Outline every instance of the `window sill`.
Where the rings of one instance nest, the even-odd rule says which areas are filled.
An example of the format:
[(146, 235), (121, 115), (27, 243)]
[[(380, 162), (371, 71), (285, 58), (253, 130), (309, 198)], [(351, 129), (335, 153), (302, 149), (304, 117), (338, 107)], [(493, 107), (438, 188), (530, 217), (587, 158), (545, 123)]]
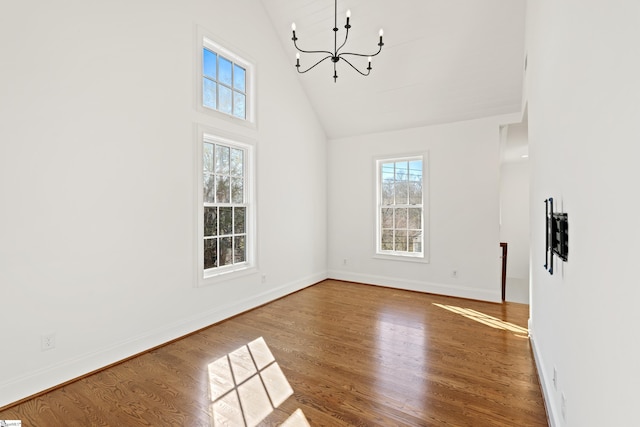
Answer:
[(390, 255), (377, 253), (373, 257), (373, 259), (385, 260), (390, 261), (396, 261), (418, 263), (429, 264), (429, 260), (426, 256), (422, 255), (423, 256), (415, 255)]
[(257, 274), (258, 270), (255, 266), (245, 265), (243, 267), (231, 268), (223, 271), (204, 273), (203, 276), (199, 277), (198, 283), (198, 287), (204, 287), (234, 280), (245, 276)]

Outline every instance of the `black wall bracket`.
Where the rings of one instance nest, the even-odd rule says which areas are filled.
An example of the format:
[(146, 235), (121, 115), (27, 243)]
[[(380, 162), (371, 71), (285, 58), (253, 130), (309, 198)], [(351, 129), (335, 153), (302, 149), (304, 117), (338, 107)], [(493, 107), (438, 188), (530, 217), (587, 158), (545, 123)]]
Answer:
[(545, 245), (545, 261), (544, 268), (552, 275), (554, 271), (554, 255), (558, 256), (565, 263), (568, 259), (568, 215), (565, 213), (558, 213), (554, 212), (553, 201), (551, 197), (545, 200), (545, 222), (546, 226)]

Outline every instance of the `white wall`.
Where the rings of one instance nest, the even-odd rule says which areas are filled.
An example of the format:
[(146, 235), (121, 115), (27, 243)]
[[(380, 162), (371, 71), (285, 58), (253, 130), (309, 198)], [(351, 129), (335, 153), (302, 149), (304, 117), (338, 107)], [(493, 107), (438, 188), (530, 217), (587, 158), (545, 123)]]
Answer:
[[(81, 0), (56, 2), (34, 1), (13, 2), (0, 13), (0, 227), (1, 351), (0, 374), (0, 407), (29, 395), (326, 278), (326, 140), (259, 1), (130, 1), (88, 2)], [(257, 151), (259, 273), (210, 287), (194, 288), (196, 243), (195, 166), (196, 123), (255, 140)], [(258, 124), (254, 129), (196, 111), (197, 26), (219, 37), (216, 41), (246, 56), (257, 64)], [(56, 332), (56, 349), (41, 352), (40, 334)]]
[[(640, 290), (637, 267), (640, 256), (639, 195), (640, 113), (640, 61), (638, 57), (640, 2), (616, 0), (610, 2), (539, 0), (528, 2), (528, 88), (530, 160), (532, 169), (531, 207), (532, 283), (531, 327), (539, 369), (553, 425), (575, 427), (636, 425), (640, 375), (638, 336)], [(544, 240), (543, 201), (548, 197), (555, 197), (557, 210), (569, 213), (569, 257), (566, 263), (559, 262), (553, 277), (544, 270)], [(554, 366), (557, 370), (557, 390), (552, 383)], [(562, 394), (566, 397), (564, 416), (562, 408)]]
[[(373, 134), (329, 141), (329, 264), (329, 275), (333, 278), (494, 301), (500, 301), (499, 217), (499, 123), (495, 118), (444, 125)], [(430, 204), (427, 215), (430, 231), (430, 260), (428, 264), (375, 258), (375, 170), (374, 159), (379, 156), (389, 156), (415, 153), (428, 150), (429, 162), (427, 175)], [(451, 273), (456, 268), (459, 277), (453, 278)]]

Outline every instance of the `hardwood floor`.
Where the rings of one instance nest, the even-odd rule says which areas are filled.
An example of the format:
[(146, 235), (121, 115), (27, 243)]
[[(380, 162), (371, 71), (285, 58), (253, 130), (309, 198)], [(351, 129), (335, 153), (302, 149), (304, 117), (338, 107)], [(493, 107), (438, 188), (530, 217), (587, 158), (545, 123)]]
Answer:
[(180, 340), (0, 412), (0, 419), (22, 419), (22, 426), (220, 426), (225, 425), (348, 426), (547, 426), (546, 414), (527, 335), (528, 306), (514, 303), (495, 304), (329, 280), (208, 328)]

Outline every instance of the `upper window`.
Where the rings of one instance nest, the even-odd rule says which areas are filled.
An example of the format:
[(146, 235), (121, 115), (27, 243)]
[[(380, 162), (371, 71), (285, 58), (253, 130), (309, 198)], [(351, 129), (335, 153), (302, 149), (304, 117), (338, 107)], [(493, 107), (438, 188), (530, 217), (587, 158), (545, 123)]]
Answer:
[(426, 237), (425, 228), (425, 194), (424, 175), (425, 155), (411, 157), (377, 160), (377, 225), (377, 254), (425, 258)]
[(253, 111), (253, 65), (234, 53), (215, 43), (208, 36), (201, 35), (202, 43), (200, 47), (201, 63), (199, 74), (200, 78), (199, 88), (200, 98), (198, 102), (203, 111), (209, 111), (214, 110), (250, 123), (254, 122)]
[(246, 120), (246, 69), (221, 55), (220, 55), (205, 47), (203, 51), (203, 106)]
[(202, 188), (199, 229), (200, 241), (200, 267), (203, 279), (231, 271), (244, 270), (254, 265), (253, 259), (254, 237), (253, 226), (255, 222), (251, 192), (252, 173), (251, 168), (252, 146), (207, 134), (204, 134), (200, 143), (202, 164), (200, 180)]

